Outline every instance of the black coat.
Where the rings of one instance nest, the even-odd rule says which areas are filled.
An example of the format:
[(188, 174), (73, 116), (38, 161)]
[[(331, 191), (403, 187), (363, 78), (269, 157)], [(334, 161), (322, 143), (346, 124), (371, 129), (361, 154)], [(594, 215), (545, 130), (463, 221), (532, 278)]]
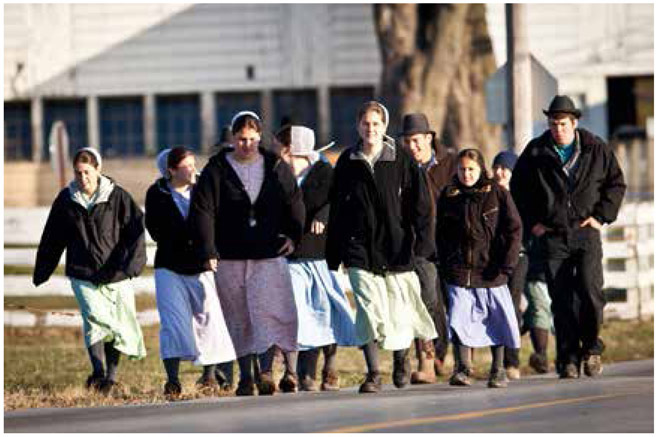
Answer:
[(286, 236), (298, 245), (302, 235), (304, 223), (304, 207), (301, 191), (291, 170), (278, 156), (260, 147), (259, 151), (264, 158), (265, 173), (261, 190), (253, 207), (243, 184), (227, 159), (227, 153), (233, 153), (233, 149), (224, 149), (210, 159), (201, 174), (192, 196), (190, 208), (189, 220), (193, 231), (193, 239), (201, 258), (207, 260), (212, 258), (227, 259), (259, 259), (276, 258)]
[(380, 275), (388, 271), (399, 272), (412, 271), (414, 267), (414, 255), (427, 258), (434, 254), (435, 246), (431, 236), (432, 215), (430, 195), (422, 172), (411, 156), (387, 137), (381, 156), (372, 169), (368, 163), (355, 155), (362, 149), (360, 144), (343, 152), (337, 162), (330, 196), (331, 206), (326, 249), (327, 259), (330, 269), (336, 270), (341, 262), (347, 267), (357, 267)]
[(153, 240), (158, 244), (155, 256), (155, 268), (165, 268), (177, 273), (185, 275), (194, 275), (204, 271), (203, 264), (205, 260), (201, 259), (193, 244), (189, 221), (184, 218), (174, 200), (170, 189), (165, 179), (161, 178), (149, 187), (146, 195), (145, 212), (146, 227)]
[(492, 181), (483, 180), (470, 190), (463, 188), (454, 177), (452, 184), (445, 187), (440, 196), (437, 211), (437, 248), (442, 276), (447, 283), (464, 287), (496, 287), (507, 283), (518, 263), (521, 241), (522, 227), (520, 217), (509, 192)]
[(66, 249), (66, 276), (73, 278), (90, 281), (96, 284), (107, 284), (138, 276), (142, 271), (146, 263), (145, 237), (143, 217), (143, 213), (126, 191), (115, 185), (107, 200), (94, 205), (90, 211), (71, 199), (69, 188), (63, 189), (56, 198), (51, 209), (42, 235), (37, 254), (33, 279), (34, 284), (38, 285), (48, 280), (55, 269), (64, 250)]
[[(309, 170), (301, 185), (306, 214), (306, 218), (303, 235), (300, 243), (293, 254), (287, 257), (292, 260), (299, 259), (324, 259), (327, 233), (327, 226), (329, 215), (329, 191), (331, 186), (333, 169), (329, 163), (322, 161), (317, 161)], [(310, 232), (312, 223), (314, 220), (325, 224), (325, 231), (321, 234), (314, 234)]]
[(558, 233), (578, 227), (581, 222), (591, 216), (603, 224), (612, 222), (616, 219), (626, 188), (623, 175), (616, 158), (610, 147), (600, 138), (581, 128), (576, 130), (582, 148), (574, 178), (570, 181), (554, 148), (551, 134), (548, 130), (530, 142), (521, 154), (513, 172), (510, 188), (528, 234), (538, 222)]

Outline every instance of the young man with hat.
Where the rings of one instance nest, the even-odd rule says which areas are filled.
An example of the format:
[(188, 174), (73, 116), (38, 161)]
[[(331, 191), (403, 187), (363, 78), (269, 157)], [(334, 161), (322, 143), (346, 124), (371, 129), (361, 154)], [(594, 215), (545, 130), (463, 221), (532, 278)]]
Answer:
[(557, 370), (561, 378), (576, 378), (580, 376), (580, 363), (584, 363), (583, 372), (593, 378), (602, 372), (601, 355), (605, 347), (599, 336), (606, 301), (602, 290), (603, 284), (601, 231), (602, 225), (613, 222), (617, 217), (626, 188), (623, 175), (612, 149), (600, 138), (577, 125), (581, 114), (569, 97), (557, 95), (544, 113), (548, 116), (548, 130), (527, 145), (516, 164), (511, 181), (511, 191), (523, 221), (525, 232), (535, 235), (546, 260), (545, 270), (556, 332)]
[[(416, 261), (415, 270), (421, 282), (421, 292), (422, 298), (434, 322), (438, 337), (432, 342), (423, 342), (419, 339), (414, 340), (419, 369), (411, 374), (411, 384), (431, 383), (435, 381), (435, 374), (440, 376), (447, 351), (448, 342), (445, 299), (442, 283), (435, 263), (436, 259), (429, 260), (419, 257)], [(432, 199), (432, 212), (434, 217), (434, 210), (438, 195), (451, 178), (456, 172), (456, 160), (454, 155), (433, 146), (436, 134), (431, 130), (426, 116), (422, 113), (414, 113), (403, 116), (403, 131), (399, 134), (405, 147), (425, 174), (427, 183)]]

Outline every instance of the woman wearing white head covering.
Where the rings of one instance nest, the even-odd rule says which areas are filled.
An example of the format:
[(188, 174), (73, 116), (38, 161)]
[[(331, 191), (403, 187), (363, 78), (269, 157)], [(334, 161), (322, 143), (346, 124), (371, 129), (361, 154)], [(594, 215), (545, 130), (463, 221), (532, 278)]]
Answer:
[(83, 321), (84, 338), (92, 366), (92, 373), (87, 379), (87, 388), (99, 390), (102, 394), (109, 394), (116, 382), (116, 376), (121, 352), (133, 359), (142, 359), (146, 354), (142, 333), (136, 317), (134, 294), (129, 280), (140, 274), (146, 262), (143, 214), (130, 195), (112, 180), (102, 174), (102, 162), (100, 154), (93, 148), (84, 148), (77, 151), (73, 159), (75, 179), (59, 193), (52, 206), (39, 245), (32, 282), (37, 286), (48, 280), (57, 266), (62, 253), (66, 250), (66, 276), (70, 279), (72, 288), (79, 305)]
[(412, 158), (385, 133), (388, 122), (388, 112), (379, 102), (367, 102), (361, 107), (357, 117), (357, 124), (360, 140), (356, 145), (342, 153), (336, 164), (331, 195), (331, 204), (326, 253), (329, 267), (334, 271), (341, 263), (346, 267), (357, 305), (356, 322), (357, 343), (363, 347), (368, 371), (366, 381), (359, 387), (362, 393), (379, 392), (381, 385), (378, 360), (378, 347), (394, 351), (393, 383), (399, 388), (409, 383), (410, 364), (407, 350), (414, 338), (429, 340), (437, 336), (433, 322), (421, 298), (419, 281), (414, 271), (414, 257), (430, 257), (434, 252), (430, 196), (423, 174)]
[(306, 221), (301, 242), (293, 254), (288, 257), (299, 321), (298, 338), (299, 355), (298, 372), (301, 390), (314, 391), (318, 390), (315, 380), (317, 363), (321, 348), (324, 354), (324, 365), (322, 373), (321, 390), (339, 390), (338, 374), (335, 364), (337, 346), (355, 346), (354, 315), (350, 304), (335, 275), (329, 271), (325, 259), (326, 229), (329, 213), (329, 193), (333, 170), (331, 165), (320, 157), (319, 153), (314, 150), (315, 140), (314, 132), (308, 127), (289, 125), (280, 129), (275, 136), (280, 144), (282, 157), (291, 167), (303, 194), (306, 211)]
[(285, 257), (291, 253), (301, 238), (304, 220), (304, 208), (301, 194), (290, 169), (277, 155), (260, 147), (262, 124), (255, 113), (241, 112), (232, 121), (233, 147), (224, 149), (211, 158), (201, 174), (192, 199), (190, 215), (200, 256), (207, 261), (207, 266), (215, 270), (218, 290), (238, 359), (240, 378), (236, 395), (255, 395), (255, 380), (252, 370), (252, 356), (258, 353), (260, 362), (258, 381), (258, 394), (272, 395), (276, 389), (272, 373), (273, 353), (278, 346), (286, 355), (287, 365), (286, 374), (280, 388), (285, 391), (295, 391), (297, 387), (296, 367), (297, 331), (297, 318), (290, 276)]
[(211, 386), (215, 384), (213, 373), (216, 363), (235, 360), (235, 352), (226, 325), (216, 290), (213, 272), (203, 268), (203, 260), (197, 258), (191, 240), (188, 218), (191, 193), (196, 182), (195, 158), (192, 152), (182, 147), (162, 151), (157, 158), (157, 165), (162, 175), (149, 189), (146, 196), (146, 226), (151, 236), (157, 243), (155, 262), (156, 301), (160, 317), (160, 352), (168, 378), (164, 388), (165, 395), (174, 398), (180, 396), (182, 389), (178, 376), (179, 360), (189, 360), (204, 366), (204, 373), (198, 383), (203, 386)]

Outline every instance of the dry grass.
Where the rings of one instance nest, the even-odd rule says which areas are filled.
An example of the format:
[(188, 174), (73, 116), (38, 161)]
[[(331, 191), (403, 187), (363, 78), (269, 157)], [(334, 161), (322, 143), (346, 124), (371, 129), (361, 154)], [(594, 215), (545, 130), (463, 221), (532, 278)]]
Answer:
[[(4, 366), (5, 370), (5, 411), (39, 407), (73, 407), (154, 403), (166, 402), (161, 390), (166, 377), (158, 354), (158, 327), (148, 327), (143, 330), (149, 355), (142, 361), (122, 360), (119, 372), (120, 385), (109, 398), (86, 391), (83, 386), (89, 371), (88, 359), (79, 328), (5, 328)], [(604, 357), (605, 362), (653, 358), (653, 320), (639, 322), (610, 321), (606, 323), (602, 335), (607, 347)], [(362, 354), (357, 348), (339, 348), (338, 363), (343, 388), (362, 383), (365, 368)], [(181, 364), (181, 381), (186, 399), (214, 396), (229, 396), (231, 392), (217, 390), (210, 393), (206, 391), (196, 391), (195, 382), (201, 373), (199, 368), (186, 362)], [(476, 377), (486, 378), (490, 360), (488, 350), (478, 349), (475, 356)], [(383, 352), (379, 357), (385, 384), (391, 382), (391, 352)], [(521, 353), (522, 373), (530, 374), (527, 362), (531, 349), (529, 339), (526, 335), (523, 339)], [(452, 359), (449, 355), (446, 360), (446, 370), (451, 369)], [(276, 377), (280, 376), (281, 365), (276, 365)], [(552, 338), (549, 357), (552, 361), (553, 345)], [(439, 379), (445, 383), (447, 375)]]

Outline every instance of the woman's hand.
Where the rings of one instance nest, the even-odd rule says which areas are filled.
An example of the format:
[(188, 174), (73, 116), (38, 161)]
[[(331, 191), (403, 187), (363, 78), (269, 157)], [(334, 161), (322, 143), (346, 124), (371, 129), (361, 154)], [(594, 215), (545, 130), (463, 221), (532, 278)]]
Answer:
[(287, 256), (294, 252), (295, 248), (293, 242), (289, 237), (281, 235), (281, 236), (286, 238), (283, 244), (279, 250), (278, 253), (279, 256)]
[(323, 233), (325, 229), (325, 224), (319, 221), (315, 220), (313, 220), (311, 224), (311, 233), (314, 234), (318, 235)]

